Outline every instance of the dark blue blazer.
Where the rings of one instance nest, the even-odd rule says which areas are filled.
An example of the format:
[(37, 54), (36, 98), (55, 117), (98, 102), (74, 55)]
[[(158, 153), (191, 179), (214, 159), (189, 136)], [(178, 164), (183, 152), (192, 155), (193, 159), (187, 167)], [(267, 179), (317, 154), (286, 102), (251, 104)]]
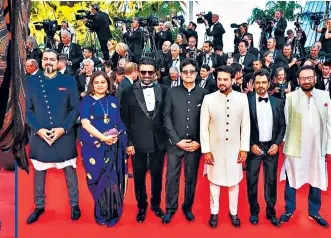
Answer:
[[(77, 155), (75, 139), (75, 132), (73, 127), (79, 115), (79, 97), (75, 78), (71, 76), (59, 74), (53, 79), (46, 79), (43, 74), (34, 75), (26, 78), (26, 120), (32, 132), (29, 139), (30, 151), (30, 158), (43, 162), (63, 162), (75, 158)], [(47, 129), (58, 128), (63, 127), (66, 133), (65, 133), (50, 146), (36, 134), (38, 130), (43, 128)]]

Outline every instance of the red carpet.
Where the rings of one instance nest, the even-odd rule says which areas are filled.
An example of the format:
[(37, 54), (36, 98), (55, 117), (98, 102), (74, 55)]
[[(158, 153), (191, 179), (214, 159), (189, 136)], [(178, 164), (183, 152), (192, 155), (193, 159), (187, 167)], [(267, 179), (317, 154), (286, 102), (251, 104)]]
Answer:
[[(80, 207), (82, 211), (82, 217), (77, 223), (70, 220), (70, 208), (67, 195), (64, 174), (61, 170), (49, 170), (46, 179), (46, 211), (37, 223), (30, 225), (24, 224), (27, 218), (34, 208), (33, 199), (33, 172), (28, 176), (25, 172), (19, 171), (18, 205), (19, 210), (18, 227), (18, 237), (31, 238), (61, 238), (128, 237), (148, 238), (153, 237), (161, 238), (178, 237), (188, 237), (192, 238), (199, 237), (217, 238), (222, 237), (250, 237), (254, 238), (265, 237), (271, 238), (276, 237), (301, 237), (327, 238), (331, 237), (331, 228), (323, 228), (308, 219), (307, 211), (308, 203), (307, 199), (308, 185), (305, 186), (297, 192), (297, 209), (294, 216), (289, 223), (283, 225), (279, 228), (273, 227), (265, 217), (265, 207), (262, 179), (260, 179), (259, 189), (259, 199), (261, 208), (259, 225), (254, 226), (249, 223), (249, 210), (245, 179), (240, 183), (239, 214), (243, 225), (239, 230), (232, 226), (228, 217), (228, 194), (225, 188), (221, 188), (221, 205), (219, 217), (219, 226), (215, 229), (211, 229), (208, 224), (210, 211), (209, 206), (209, 183), (206, 177), (202, 177), (203, 164), (201, 163), (196, 193), (196, 198), (193, 211), (197, 220), (192, 223), (187, 222), (180, 209), (179, 209), (169, 225), (162, 225), (160, 218), (156, 217), (149, 209), (146, 220), (143, 224), (138, 224), (135, 220), (137, 209), (134, 194), (133, 180), (129, 178), (129, 187), (125, 198), (124, 211), (120, 221), (115, 227), (110, 228), (98, 226), (94, 221), (93, 210), (93, 201), (85, 182), (85, 171), (79, 159), (77, 172), (79, 178), (80, 200)], [(331, 194), (330, 190), (322, 193), (322, 207), (321, 214), (331, 225)], [(276, 207), (278, 217), (284, 210), (284, 183), (279, 183), (278, 190), (278, 201)], [(182, 203), (184, 190), (182, 172), (179, 207)], [(164, 209), (164, 192), (162, 205)], [(149, 185), (150, 177), (146, 176)], [(327, 169), (331, 169), (330, 163)]]
[(1, 170), (0, 175), (0, 220), (2, 223), (2, 225), (0, 233), (0, 237), (3, 238), (13, 238), (14, 236), (15, 213), (15, 193), (14, 195), (15, 189), (14, 191), (15, 183), (15, 176), (14, 172), (2, 172)]

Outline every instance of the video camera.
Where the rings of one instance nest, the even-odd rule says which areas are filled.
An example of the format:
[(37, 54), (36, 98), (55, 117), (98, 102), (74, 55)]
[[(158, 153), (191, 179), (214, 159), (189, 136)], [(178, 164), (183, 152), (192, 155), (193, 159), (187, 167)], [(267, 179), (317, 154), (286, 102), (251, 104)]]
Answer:
[(239, 24), (233, 23), (229, 26), (232, 28), (235, 28), (234, 31), (235, 34), (239, 34), (240, 32), (239, 27), (242, 25)]
[(272, 26), (271, 26), (274, 21), (274, 18), (270, 17), (263, 17), (259, 19), (255, 19), (258, 20), (259, 27), (262, 29), (267, 30), (271, 30), (272, 28)]
[(314, 21), (315, 26), (316, 25), (319, 25), (320, 24), (322, 19), (323, 19), (323, 15), (319, 13), (312, 13), (310, 17), (310, 20)]
[(87, 19), (91, 21), (94, 20), (95, 15), (93, 15), (91, 11), (87, 10), (78, 10), (76, 15), (75, 13), (75, 19), (78, 20), (82, 20), (86, 18)]
[[(159, 21), (157, 17), (151, 15), (147, 18), (139, 18), (138, 21), (140, 26), (143, 27), (154, 27), (159, 25)], [(115, 17), (113, 19), (114, 23), (123, 23), (127, 25), (133, 21), (125, 18)]]
[(176, 16), (172, 17), (172, 24), (175, 25), (176, 25), (174, 21), (175, 20), (177, 20), (182, 27), (183, 23), (184, 25), (185, 19), (183, 15), (178, 15), (180, 16)]
[(201, 12), (200, 14), (196, 14), (197, 18), (198, 16), (197, 21), (197, 23), (200, 24), (204, 24), (204, 23), (205, 18), (208, 22), (208, 25), (212, 25), (213, 24), (212, 21), (212, 12), (208, 12), (206, 15), (205, 12)]
[(36, 22), (34, 23), (35, 27), (35, 29), (40, 31), (40, 30), (44, 29), (45, 32), (47, 36), (51, 37), (55, 37), (54, 36), (56, 32), (57, 31), (61, 29), (61, 27), (62, 26), (58, 25), (57, 20), (51, 20), (47, 19), (40, 22)]

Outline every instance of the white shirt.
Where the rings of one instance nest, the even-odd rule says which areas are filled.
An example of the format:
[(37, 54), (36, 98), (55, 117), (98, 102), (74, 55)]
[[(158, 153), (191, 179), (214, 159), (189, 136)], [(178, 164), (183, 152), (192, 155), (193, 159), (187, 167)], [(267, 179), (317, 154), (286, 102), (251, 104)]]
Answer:
[(324, 83), (325, 87), (325, 91), (329, 91), (330, 77), (326, 77), (322, 76), (323, 78)]
[(64, 74), (64, 73), (66, 69), (67, 68), (64, 68), (58, 72), (62, 73), (60, 74)]
[(199, 86), (203, 88), (205, 87), (208, 76), (207, 78), (201, 79), (200, 85)]
[(268, 98), (268, 102), (263, 101), (259, 102), (258, 100), (259, 96), (256, 94), (256, 105), (257, 117), (259, 133), (259, 141), (262, 142), (267, 142), (271, 140), (272, 138), (273, 118), (272, 110), (270, 102), (270, 97), (269, 99), (267, 94), (262, 98)]
[(212, 57), (212, 52), (209, 53), (211, 54), (206, 54), (204, 60), (204, 64), (208, 64), (210, 67), (211, 69), (213, 65), (212, 62), (211, 55)]
[(40, 70), (38, 69), (31, 74), (32, 75), (34, 75)]
[(175, 80), (171, 80), (171, 87), (176, 87), (180, 85), (180, 78), (179, 77)]
[(61, 53), (64, 54), (66, 54), (69, 59), (70, 47), (71, 43), (70, 42), (67, 46), (63, 45), (63, 48)]
[(175, 60), (173, 60), (172, 67), (177, 67), (179, 71), (180, 69), (180, 61), (179, 57)]
[[(153, 111), (155, 107), (155, 97), (154, 88), (145, 88), (147, 89), (142, 89), (143, 91), (143, 93), (145, 101), (147, 108), (148, 111)], [(148, 85), (140, 84), (143, 86), (150, 86)], [(151, 83), (150, 85), (152, 85)]]
[(90, 77), (88, 76), (86, 76), (85, 88), (85, 92), (87, 92), (87, 89), (90, 81)]

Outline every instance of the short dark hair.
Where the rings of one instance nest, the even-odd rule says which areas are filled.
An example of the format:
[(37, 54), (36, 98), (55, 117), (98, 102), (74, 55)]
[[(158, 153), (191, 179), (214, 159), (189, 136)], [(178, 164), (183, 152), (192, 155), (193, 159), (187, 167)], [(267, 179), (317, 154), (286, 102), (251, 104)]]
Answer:
[(110, 60), (108, 60), (103, 63), (104, 67), (111, 68), (112, 64), (112, 61)]
[(223, 51), (223, 47), (221, 45), (217, 45), (214, 47), (214, 51), (220, 50)]
[(212, 42), (210, 41), (205, 41), (204, 44), (208, 44), (209, 46), (213, 48), (214, 46)]
[(286, 47), (291, 47), (292, 50), (292, 44), (291, 43), (287, 43), (283, 45), (283, 49)]
[(207, 70), (208, 71), (210, 71), (211, 68), (210, 67), (208, 64), (202, 64), (201, 66), (201, 70), (203, 68)]
[(117, 66), (115, 71), (116, 73), (116, 75), (124, 75), (125, 73), (124, 68), (120, 66)]
[(331, 61), (330, 60), (326, 60), (323, 64), (323, 66), (327, 66), (331, 68)]
[(241, 71), (242, 69), (242, 65), (238, 63), (232, 63), (231, 66), (233, 69), (233, 73), (232, 77), (234, 77), (236, 73)]
[(247, 48), (249, 45), (248, 41), (244, 40), (241, 40), (238, 45), (243, 42)]
[(184, 67), (191, 64), (192, 65), (195, 67), (195, 71), (197, 71), (198, 67), (198, 64), (196, 60), (191, 58), (186, 58), (188, 59), (184, 59), (181, 63), (180, 67), (180, 71), (182, 71)]
[(252, 80), (253, 80), (254, 83), (255, 81), (257, 76), (266, 76), (269, 83), (270, 81), (271, 76), (270, 73), (265, 69), (261, 69), (259, 70), (255, 72), (254, 72)]
[(284, 14), (283, 10), (279, 8), (274, 12), (278, 12), (277, 11), (281, 13), (282, 14)]
[(66, 61), (67, 63), (68, 59), (66, 54), (58, 54), (58, 60), (61, 61)]
[(94, 50), (92, 46), (87, 46), (83, 48), (83, 50), (87, 50), (93, 54)]
[(149, 57), (142, 57), (139, 62), (139, 66), (142, 65), (153, 65), (154, 67), (155, 70), (156, 68), (155, 60), (153, 58)]
[(221, 66), (216, 69), (218, 75), (219, 72), (222, 72), (229, 73), (231, 78), (232, 78), (234, 70), (233, 69), (231, 66), (223, 65)]
[(98, 12), (100, 9), (99, 5), (95, 4), (92, 4), (91, 7), (92, 8), (96, 10)]
[(193, 26), (195, 30), (197, 26), (197, 24), (191, 21), (192, 22), (188, 22), (191, 23)]
[(297, 78), (299, 78), (300, 73), (305, 70), (312, 70), (314, 72), (314, 76), (316, 76), (315, 67), (313, 66), (307, 65), (303, 65), (305, 66), (300, 67), (298, 71), (297, 72)]
[(253, 62), (257, 62), (257, 61), (261, 63), (262, 65), (262, 59), (258, 58), (254, 58), (253, 61)]
[(56, 58), (58, 62), (59, 60), (59, 55), (55, 50), (51, 49), (46, 49), (42, 54), (42, 59), (45, 53), (52, 53), (56, 54)]

